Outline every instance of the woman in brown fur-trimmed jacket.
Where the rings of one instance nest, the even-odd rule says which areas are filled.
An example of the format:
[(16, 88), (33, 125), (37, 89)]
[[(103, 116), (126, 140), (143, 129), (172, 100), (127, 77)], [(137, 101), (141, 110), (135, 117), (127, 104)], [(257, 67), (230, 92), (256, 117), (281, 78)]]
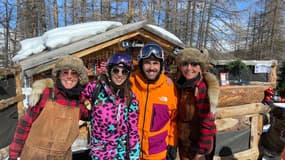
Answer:
[[(88, 82), (87, 69), (80, 58), (68, 55), (58, 58), (52, 71), (52, 75), (54, 82), (50, 79), (46, 81), (39, 80), (38, 84), (33, 86), (34, 90), (30, 97), (32, 100), (29, 107), (19, 121), (13, 140), (9, 147), (9, 160), (15, 160), (19, 158), (22, 160), (47, 160), (51, 159), (72, 160), (72, 154), (71, 147), (74, 141), (79, 134), (79, 130), (78, 123), (79, 119), (86, 120), (84, 119), (89, 119), (90, 115), (89, 111), (84, 104), (84, 98), (81, 94), (84, 85)], [(53, 89), (49, 88), (53, 85)]]
[(214, 75), (206, 71), (206, 66), (208, 63), (208, 50), (200, 50), (193, 48), (185, 48), (178, 53), (176, 60), (179, 70), (176, 84), (180, 94), (178, 112), (178, 121), (179, 145), (178, 143), (180, 159), (185, 160), (212, 159), (211, 154), (213, 150), (216, 131), (215, 120), (215, 109), (218, 102), (219, 88), (219, 83)]

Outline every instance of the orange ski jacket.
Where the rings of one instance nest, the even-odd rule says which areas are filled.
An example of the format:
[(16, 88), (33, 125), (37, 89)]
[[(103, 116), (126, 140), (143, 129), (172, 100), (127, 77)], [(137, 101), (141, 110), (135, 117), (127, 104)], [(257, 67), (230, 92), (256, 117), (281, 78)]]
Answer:
[(177, 103), (177, 94), (175, 86), (171, 79), (165, 76), (167, 75), (161, 74), (159, 79), (154, 83), (148, 83), (142, 76), (139, 71), (135, 71), (132, 75), (130, 79), (132, 84), (132, 89), (136, 96), (139, 102), (139, 121), (138, 125), (139, 133), (141, 144), (141, 148), (140, 159), (149, 159), (156, 160), (166, 159), (167, 147), (168, 145), (173, 146), (177, 146), (177, 130), (176, 125)]

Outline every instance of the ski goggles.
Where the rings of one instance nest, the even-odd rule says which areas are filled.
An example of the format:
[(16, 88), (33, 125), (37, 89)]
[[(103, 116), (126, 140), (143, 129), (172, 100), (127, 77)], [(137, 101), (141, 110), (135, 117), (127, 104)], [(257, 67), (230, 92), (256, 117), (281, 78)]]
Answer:
[(146, 45), (141, 49), (139, 54), (138, 57), (139, 60), (147, 58), (151, 56), (152, 55), (154, 55), (156, 58), (164, 60), (164, 54), (163, 49), (159, 46), (155, 44), (148, 44), (150, 45)]

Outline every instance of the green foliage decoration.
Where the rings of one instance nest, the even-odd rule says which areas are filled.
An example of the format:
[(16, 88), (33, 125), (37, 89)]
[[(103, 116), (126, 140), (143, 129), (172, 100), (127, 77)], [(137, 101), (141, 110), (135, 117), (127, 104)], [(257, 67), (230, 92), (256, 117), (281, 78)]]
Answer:
[(243, 71), (248, 69), (245, 63), (244, 63), (240, 60), (234, 60), (236, 61), (229, 62), (226, 67), (226, 68), (229, 72), (230, 73), (235, 76), (240, 76)]
[(277, 83), (276, 90), (278, 95), (282, 97), (285, 97), (285, 62), (284, 60), (281, 64), (280, 68), (278, 69), (279, 71), (277, 75), (278, 79), (277, 77)]

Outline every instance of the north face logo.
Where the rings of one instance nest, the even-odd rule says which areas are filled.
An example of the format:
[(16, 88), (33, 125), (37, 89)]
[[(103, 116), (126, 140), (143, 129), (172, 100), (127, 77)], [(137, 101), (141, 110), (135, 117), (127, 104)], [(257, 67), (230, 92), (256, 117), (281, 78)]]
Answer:
[(159, 100), (165, 102), (169, 101), (168, 100), (168, 98), (164, 96), (159, 97)]

